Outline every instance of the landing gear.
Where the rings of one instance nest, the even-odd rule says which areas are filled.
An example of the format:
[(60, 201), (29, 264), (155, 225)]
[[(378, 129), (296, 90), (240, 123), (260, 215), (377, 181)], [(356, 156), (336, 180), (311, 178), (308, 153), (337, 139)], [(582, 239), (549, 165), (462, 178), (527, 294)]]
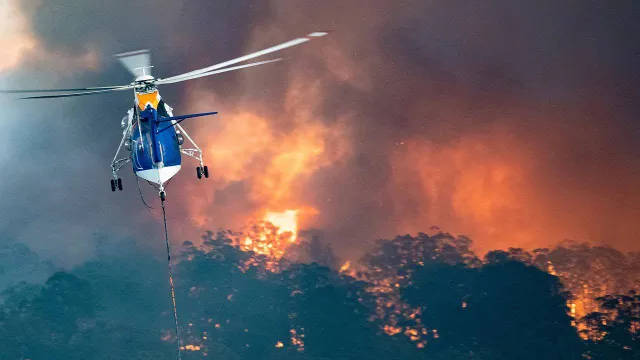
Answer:
[(118, 155), (123, 145), (129, 150), (131, 150), (131, 140), (126, 138), (129, 136), (130, 122), (127, 128), (125, 118), (122, 123), (126, 128), (123, 132), (123, 136), (119, 146), (113, 159), (111, 165), (112, 174), (111, 185), (111, 189), (113, 193), (117, 189), (121, 191), (123, 190), (122, 181), (118, 176), (118, 171), (127, 163), (131, 161), (131, 154), (127, 157), (118, 159)]
[(207, 165), (202, 167), (197, 167), (197, 175), (198, 179), (202, 179), (203, 174), (205, 178), (209, 178), (209, 174)]
[(119, 178), (115, 179), (111, 179), (111, 189), (114, 193), (116, 190), (116, 188), (121, 191), (123, 190), (122, 182), (123, 181)]
[[(182, 153), (197, 160), (201, 166), (196, 167), (197, 173), (197, 178), (202, 180), (203, 174), (205, 178), (209, 178), (209, 174), (208, 167), (204, 165), (202, 155), (202, 151), (195, 143), (179, 124), (175, 124), (176, 127), (180, 132), (177, 137), (180, 148), (181, 153)], [(182, 148), (185, 138), (195, 147), (193, 148)]]

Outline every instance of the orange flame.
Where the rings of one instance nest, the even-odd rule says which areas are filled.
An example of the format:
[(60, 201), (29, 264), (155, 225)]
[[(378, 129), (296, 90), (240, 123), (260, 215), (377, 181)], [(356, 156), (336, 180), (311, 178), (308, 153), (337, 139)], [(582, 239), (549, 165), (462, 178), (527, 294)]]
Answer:
[[(294, 80), (286, 95), (284, 115), (276, 118), (263, 115), (255, 109), (257, 104), (234, 100), (234, 104), (239, 103), (239, 108), (217, 108), (221, 115), (213, 121), (202, 122), (200, 128), (196, 119), (190, 126), (197, 128), (191, 131), (196, 142), (202, 145), (204, 158), (211, 174), (209, 191), (202, 191), (200, 184), (188, 183), (184, 187), (193, 188), (190, 192), (199, 195), (183, 205), (198, 233), (207, 230), (213, 226), (236, 230), (250, 223), (264, 221), (278, 227), (277, 236), (288, 233), (287, 242), (294, 243), (302, 226), (316, 226), (314, 215), (318, 214), (314, 204), (309, 202), (307, 188), (309, 180), (321, 169), (339, 162), (349, 152), (344, 119), (334, 119), (330, 123), (318, 116), (316, 109), (319, 103), (318, 95), (308, 83)], [(190, 88), (187, 97), (195, 99), (189, 111), (211, 110), (211, 104), (219, 103), (211, 92), (202, 89)], [(244, 245), (251, 247), (262, 236), (254, 237)]]
[(234, 240), (236, 245), (243, 251), (250, 251), (258, 255), (264, 255), (266, 259), (253, 258), (247, 263), (245, 263), (245, 267), (259, 265), (270, 271), (275, 272), (280, 271), (279, 260), (283, 258), (288, 251), (290, 247), (295, 245), (298, 237), (298, 227), (299, 229), (298, 216), (306, 209), (290, 209), (280, 212), (266, 211), (261, 222), (251, 225), (240, 237)]
[(278, 228), (277, 233), (279, 235), (287, 233), (290, 234), (289, 238), (289, 242), (294, 243), (297, 238), (298, 227), (297, 220), (298, 210), (287, 210), (281, 213), (273, 212), (267, 212), (263, 220), (272, 224)]
[(345, 272), (349, 269), (350, 265), (351, 265), (349, 260), (348, 260), (341, 266), (340, 271), (341, 273)]

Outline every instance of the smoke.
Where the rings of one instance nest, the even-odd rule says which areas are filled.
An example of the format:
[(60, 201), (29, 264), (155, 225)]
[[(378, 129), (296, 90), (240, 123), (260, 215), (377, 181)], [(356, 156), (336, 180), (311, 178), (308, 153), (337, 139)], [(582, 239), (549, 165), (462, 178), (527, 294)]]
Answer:
[[(270, 23), (257, 25), (250, 50), (311, 28), (339, 30), (320, 44), (313, 44), (296, 54), (291, 64), (270, 72), (248, 72), (241, 77), (248, 86), (244, 97), (233, 99), (240, 109), (276, 109), (270, 115), (271, 126), (292, 133), (306, 133), (295, 121), (300, 117), (287, 106), (289, 97), (298, 96), (295, 109), (305, 109), (313, 114), (306, 122), (317, 122), (329, 129), (340, 123), (340, 138), (347, 140), (338, 158), (309, 176), (297, 176), (299, 189), (289, 189), (297, 200), (318, 210), (319, 215), (305, 225), (324, 228), (336, 246), (349, 255), (365, 249), (367, 240), (399, 233), (424, 231), (433, 225), (472, 237), (480, 251), (515, 246), (531, 248), (551, 245), (566, 238), (609, 244), (630, 251), (640, 231), (637, 187), (640, 176), (636, 136), (640, 127), (632, 120), (638, 109), (637, 101), (628, 96), (639, 71), (628, 56), (638, 52), (638, 46), (629, 42), (628, 32), (638, 30), (631, 15), (639, 13), (628, 4), (612, 6), (548, 2), (534, 4), (460, 1), (446, 4), (417, 2), (400, 6), (382, 2), (371, 2), (365, 7), (334, 2), (286, 2), (274, 4)], [(288, 78), (287, 90), (260, 89)], [(207, 212), (224, 211), (211, 202)], [(203, 111), (202, 101), (190, 101)], [(202, 85), (189, 85), (199, 92), (203, 92)], [(255, 167), (242, 166), (245, 174)]]
[[(322, 228), (328, 240), (345, 257), (358, 256), (374, 238), (427, 230), (433, 226), (472, 237), (480, 250), (513, 246), (547, 246), (566, 238), (609, 244), (625, 250), (637, 250), (640, 160), (637, 89), (640, 72), (637, 67), (638, 4), (627, 3), (455, 1), (371, 1), (365, 4), (336, 1), (224, 1), (144, 2), (118, 1), (69, 5), (64, 1), (54, 0), (22, 3), (22, 11), (39, 46), (33, 54), (56, 55), (23, 57), (14, 73), (12, 86), (98, 86), (131, 81), (110, 54), (142, 48), (152, 49), (155, 75), (168, 76), (206, 66), (318, 30), (337, 30), (329, 36), (286, 52), (292, 58), (284, 62), (161, 88), (164, 99), (180, 113), (217, 110), (220, 116), (192, 121), (186, 128), (203, 148), (213, 177), (205, 182), (196, 180), (188, 165), (170, 186), (170, 218), (174, 240), (193, 239), (201, 229), (237, 227), (265, 212), (300, 209), (301, 228)], [(107, 187), (108, 165), (119, 140), (118, 124), (131, 98), (120, 95), (15, 105), (15, 117), (32, 119), (33, 127), (16, 129), (19, 144), (11, 150), (3, 180), (3, 207), (18, 209), (0, 219), (5, 234), (61, 261), (72, 262), (92, 251), (85, 239), (95, 231), (139, 236), (154, 244), (160, 234), (157, 220), (147, 215), (137, 196), (134, 177), (123, 175), (127, 192), (112, 195)], [(79, 61), (49, 65), (62, 55)]]

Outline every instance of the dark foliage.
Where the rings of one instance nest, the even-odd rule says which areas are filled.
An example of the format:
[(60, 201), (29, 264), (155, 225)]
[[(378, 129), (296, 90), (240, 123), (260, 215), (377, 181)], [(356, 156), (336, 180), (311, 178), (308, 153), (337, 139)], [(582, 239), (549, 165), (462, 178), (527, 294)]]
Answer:
[(633, 290), (626, 294), (608, 295), (597, 299), (603, 311), (590, 313), (580, 321), (587, 327), (582, 332), (588, 337), (589, 357), (594, 360), (607, 359), (640, 359), (640, 295)]
[[(470, 240), (445, 234), (405, 236), (382, 242), (364, 260), (368, 275), (359, 280), (318, 264), (290, 263), (282, 259), (275, 272), (265, 266), (273, 260), (233, 247), (227, 233), (208, 233), (203, 237), (201, 247), (185, 242), (176, 269), (176, 291), (185, 359), (297, 359), (301, 360), (352, 359), (580, 359), (583, 353), (594, 359), (637, 359), (637, 330), (640, 299), (636, 293), (599, 298), (603, 312), (590, 314), (583, 321), (591, 337), (588, 341), (581, 341), (567, 313), (566, 298), (558, 278), (525, 263), (530, 262), (525, 254), (500, 252), (493, 252), (482, 262), (469, 250)], [(96, 259), (68, 272), (57, 272), (42, 286), (20, 283), (6, 290), (0, 316), (0, 347), (3, 359), (175, 359), (176, 349), (165, 263), (129, 242), (121, 242), (110, 251), (102, 249)], [(420, 310), (417, 316), (404, 318), (397, 325), (402, 331), (391, 337), (382, 331), (388, 318), (373, 316), (380, 311), (380, 299), (403, 302), (406, 308), (395, 304), (385, 311), (410, 308)], [(420, 325), (429, 339), (423, 349), (404, 332), (412, 325)], [(372, 290), (389, 278), (393, 294), (382, 295)]]

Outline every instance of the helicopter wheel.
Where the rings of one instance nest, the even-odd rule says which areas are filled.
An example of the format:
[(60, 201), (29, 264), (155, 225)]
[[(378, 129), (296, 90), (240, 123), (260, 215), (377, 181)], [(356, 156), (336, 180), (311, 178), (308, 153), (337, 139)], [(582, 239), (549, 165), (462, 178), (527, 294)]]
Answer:
[(203, 172), (202, 168), (201, 167), (197, 167), (197, 178), (200, 179), (202, 178)]
[(204, 166), (204, 172), (203, 170), (205, 178), (209, 178), (209, 176), (208, 167), (206, 166)]
[(117, 180), (117, 186), (120, 191), (122, 191), (123, 190), (122, 183), (121, 179), (119, 177)]
[(116, 188), (116, 181), (113, 179), (111, 179), (111, 188), (112, 192), (115, 192)]

